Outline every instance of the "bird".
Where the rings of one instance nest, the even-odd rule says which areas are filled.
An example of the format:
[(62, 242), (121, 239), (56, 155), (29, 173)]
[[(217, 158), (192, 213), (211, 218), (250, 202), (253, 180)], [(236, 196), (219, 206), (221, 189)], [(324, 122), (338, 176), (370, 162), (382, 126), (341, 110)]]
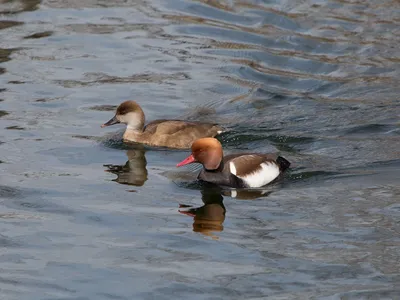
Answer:
[(195, 140), (204, 137), (214, 137), (223, 132), (223, 128), (215, 124), (191, 121), (162, 119), (153, 121), (145, 125), (145, 116), (143, 111), (139, 104), (132, 100), (122, 102), (117, 108), (115, 115), (107, 122), (100, 126), (103, 127), (109, 126), (120, 123), (127, 124), (123, 137), (124, 142), (134, 142), (154, 146), (181, 149), (189, 149)]
[(199, 138), (191, 146), (191, 155), (176, 165), (178, 167), (193, 163), (199, 163), (203, 165), (203, 169), (200, 172), (197, 178), (202, 181), (213, 183), (217, 185), (235, 188), (256, 188), (264, 186), (272, 182), (290, 166), (290, 162), (282, 157), (271, 154), (245, 153), (233, 154), (224, 156), (221, 143), (215, 138)]

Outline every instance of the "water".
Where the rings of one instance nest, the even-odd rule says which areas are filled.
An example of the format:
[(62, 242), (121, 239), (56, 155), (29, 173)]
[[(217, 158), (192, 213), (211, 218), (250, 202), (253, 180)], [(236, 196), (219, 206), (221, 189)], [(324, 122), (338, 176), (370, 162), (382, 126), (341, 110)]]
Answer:
[[(400, 299), (400, 259), (400, 113), (399, 89), (400, 5), (395, 1), (97, 1), (3, 1), (0, 5), (0, 129), (0, 250), (0, 288), (3, 299), (278, 299)], [(128, 147), (121, 142), (123, 127), (100, 128), (121, 101), (134, 98), (143, 106), (147, 120), (170, 117), (218, 122), (231, 130), (221, 137), (226, 153), (245, 151), (278, 152), (292, 162), (292, 168), (282, 182), (259, 191), (242, 191), (233, 199), (229, 190), (219, 191), (196, 183), (197, 168), (176, 169), (174, 165), (188, 155), (187, 151)]]

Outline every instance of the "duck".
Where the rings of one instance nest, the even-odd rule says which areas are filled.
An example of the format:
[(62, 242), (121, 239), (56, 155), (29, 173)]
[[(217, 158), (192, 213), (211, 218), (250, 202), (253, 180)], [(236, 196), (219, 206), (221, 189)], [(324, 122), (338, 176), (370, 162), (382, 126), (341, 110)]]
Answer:
[(290, 166), (290, 162), (282, 157), (271, 154), (249, 153), (232, 154), (224, 156), (221, 143), (215, 138), (201, 138), (192, 143), (191, 150), (192, 154), (175, 166), (179, 167), (193, 163), (201, 163), (203, 167), (198, 176), (198, 180), (214, 184), (220, 186), (224, 186), (234, 188), (258, 188), (266, 185), (272, 182), (280, 176)]
[(153, 121), (145, 125), (145, 116), (143, 111), (137, 101), (129, 100), (122, 103), (117, 107), (115, 115), (107, 122), (101, 125), (102, 128), (116, 124), (122, 123), (127, 125), (126, 129), (123, 135), (124, 142), (134, 142), (151, 146), (172, 148), (179, 149), (189, 149), (194, 141), (200, 138), (209, 137), (214, 137), (224, 130), (216, 124), (191, 121), (162, 119)]

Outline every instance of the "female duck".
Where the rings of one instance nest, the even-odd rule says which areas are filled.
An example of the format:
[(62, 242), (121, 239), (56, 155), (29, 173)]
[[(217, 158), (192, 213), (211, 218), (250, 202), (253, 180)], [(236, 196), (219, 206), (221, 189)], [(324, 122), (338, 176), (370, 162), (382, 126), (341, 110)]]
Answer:
[(178, 167), (192, 163), (201, 163), (203, 167), (198, 176), (198, 179), (204, 181), (219, 185), (237, 188), (254, 188), (261, 187), (273, 181), (290, 166), (290, 162), (282, 157), (268, 154), (248, 153), (228, 155), (224, 157), (222, 147), (219, 141), (214, 138), (202, 138), (195, 141), (191, 146), (192, 154), (184, 160), (176, 165)]
[(129, 142), (135, 142), (155, 146), (183, 149), (188, 149), (195, 140), (204, 137), (213, 137), (222, 132), (222, 128), (214, 124), (209, 123), (193, 122), (178, 120), (158, 120), (148, 123), (145, 127), (145, 118), (144, 113), (140, 106), (134, 101), (125, 101), (118, 106), (115, 116), (100, 127), (104, 127), (120, 123), (128, 124), (126, 130), (123, 136), (124, 141)]

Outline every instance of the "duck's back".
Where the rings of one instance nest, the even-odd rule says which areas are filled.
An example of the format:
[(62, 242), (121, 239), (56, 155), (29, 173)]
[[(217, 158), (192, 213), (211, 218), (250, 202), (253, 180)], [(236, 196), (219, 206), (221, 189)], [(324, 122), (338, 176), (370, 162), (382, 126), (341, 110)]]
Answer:
[(144, 131), (141, 138), (141, 142), (157, 146), (161, 146), (184, 149), (190, 148), (192, 143), (197, 139), (205, 137), (213, 137), (222, 132), (222, 128), (215, 124), (196, 122), (191, 122), (179, 120), (158, 120), (151, 122), (145, 126)]

